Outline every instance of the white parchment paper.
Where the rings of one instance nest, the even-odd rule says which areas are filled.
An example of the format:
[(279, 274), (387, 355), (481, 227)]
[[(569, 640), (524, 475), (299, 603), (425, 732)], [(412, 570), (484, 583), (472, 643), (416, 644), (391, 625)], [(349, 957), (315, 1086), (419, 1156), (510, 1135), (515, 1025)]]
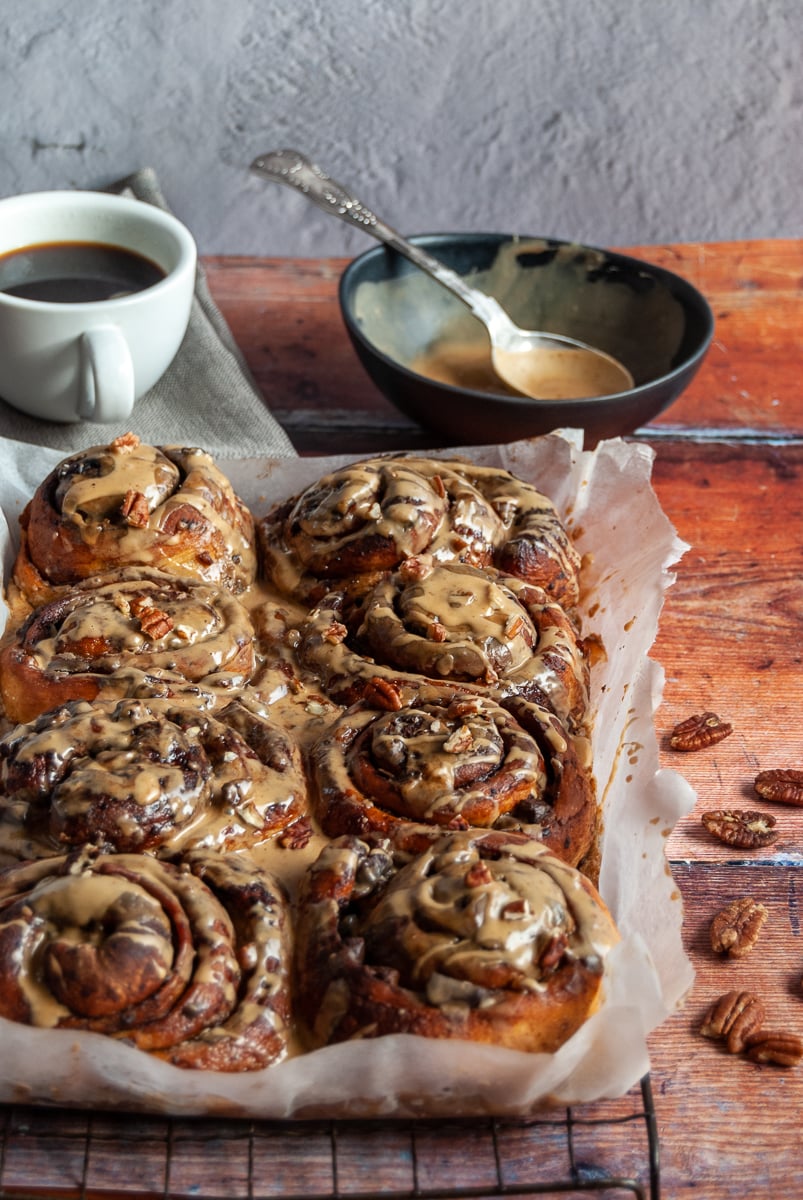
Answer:
[[(0, 1101), (135, 1109), (174, 1115), (222, 1114), (269, 1118), (336, 1116), (524, 1116), (546, 1104), (572, 1104), (623, 1095), (649, 1068), (645, 1038), (683, 1001), (694, 977), (681, 940), (682, 906), (663, 853), (669, 832), (694, 803), (694, 791), (677, 772), (660, 769), (654, 717), (664, 686), (663, 668), (649, 657), (666, 590), (674, 580), (673, 568), (686, 549), (661, 509), (650, 482), (653, 454), (648, 446), (613, 440), (583, 452), (581, 435), (568, 431), (509, 445), (440, 451), (503, 467), (534, 483), (555, 502), (585, 559), (582, 633), (599, 635), (607, 654), (592, 672), (594, 766), (603, 819), (600, 889), (617, 922), (623, 938), (610, 957), (604, 1004), (555, 1055), (537, 1055), (486, 1046), (398, 1035), (338, 1045), (293, 1058), (266, 1070), (233, 1075), (179, 1069), (101, 1035), (32, 1029), (0, 1020)], [(350, 459), (219, 460), (237, 489), (258, 518), (270, 504)], [(6, 518), (2, 534), (6, 572), (15, 552), (18, 514), (36, 486), (62, 455), (0, 439), (0, 506)]]

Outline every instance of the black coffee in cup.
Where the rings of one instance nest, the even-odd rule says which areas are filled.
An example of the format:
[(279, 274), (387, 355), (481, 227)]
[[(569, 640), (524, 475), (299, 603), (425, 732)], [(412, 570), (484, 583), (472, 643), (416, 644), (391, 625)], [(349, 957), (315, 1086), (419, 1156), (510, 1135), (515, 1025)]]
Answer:
[(111, 193), (66, 189), (0, 198), (0, 395), (5, 402), (33, 417), (66, 424), (86, 420), (107, 424), (128, 421), (135, 402), (152, 388), (171, 364), (187, 331), (197, 276), (197, 250), (191, 234), (181, 222), (159, 206)]
[(119, 246), (88, 242), (54, 242), (23, 247), (0, 255), (0, 291), (23, 299), (68, 304), (102, 301), (142, 291), (164, 279), (166, 273), (155, 263), (138, 253)]

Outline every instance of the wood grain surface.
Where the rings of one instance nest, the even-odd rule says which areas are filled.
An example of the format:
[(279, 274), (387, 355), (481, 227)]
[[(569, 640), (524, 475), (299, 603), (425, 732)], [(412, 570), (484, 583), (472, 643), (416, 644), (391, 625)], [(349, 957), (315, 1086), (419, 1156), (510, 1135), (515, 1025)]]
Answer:
[[(212, 258), (205, 261), (210, 287), (270, 407), (302, 452), (331, 453), (439, 445), (438, 438), (399, 414), (366, 377), (346, 336), (337, 301), (338, 280), (347, 260)], [(803, 427), (803, 392), (800, 387), (800, 332), (803, 328), (800, 241), (781, 240), (623, 248), (685, 277), (706, 295), (715, 316), (715, 338), (703, 365), (686, 393), (648, 429), (651, 440), (688, 435), (704, 442), (723, 435), (741, 441), (754, 437), (795, 441)]]
[[(762, 996), (771, 1026), (803, 1035), (803, 873), (803, 809), (765, 805), (752, 792), (755, 773), (766, 767), (803, 766), (803, 395), (799, 346), (803, 329), (803, 241), (767, 241), (625, 248), (684, 275), (709, 298), (717, 326), (710, 352), (687, 393), (653, 424), (635, 435), (655, 448), (654, 487), (667, 515), (688, 545), (667, 598), (653, 655), (666, 671), (664, 698), (657, 716), (662, 765), (682, 771), (697, 793), (696, 806), (668, 839), (667, 853), (685, 904), (684, 939), (697, 973), (688, 1002), (650, 1037), (651, 1071), (660, 1140), (661, 1195), (672, 1200), (795, 1200), (803, 1195), (803, 1068), (761, 1067), (699, 1035), (700, 1016), (713, 998), (737, 986)], [(479, 1196), (498, 1192), (500, 1162), (507, 1193), (532, 1176), (533, 1131), (504, 1127), (491, 1145), (465, 1128), (415, 1131), (413, 1156), (408, 1129), (342, 1130), (334, 1179), (330, 1132), (309, 1128), (282, 1135), (280, 1151), (269, 1128), (200, 1122), (172, 1122), (169, 1180), (165, 1173), (165, 1125), (159, 1121), (134, 1121), (127, 1141), (114, 1115), (31, 1111), (7, 1114), (0, 1173), (0, 1196), (35, 1190), (77, 1195), (251, 1196), (255, 1194), (409, 1194), (469, 1187)], [(347, 340), (336, 303), (342, 261), (211, 258), (205, 264), (212, 291), (268, 403), (302, 453), (437, 447), (439, 439), (401, 416), (371, 385)], [(571, 1169), (586, 1182), (607, 1174), (638, 1178), (648, 1196), (642, 1125), (629, 1124), (642, 1099), (636, 1091), (610, 1104), (573, 1110), (572, 1163), (567, 1165), (565, 1127), (539, 1126), (537, 1144), (545, 1172)], [(709, 921), (726, 902), (746, 895), (766, 905), (770, 917), (748, 959), (724, 960), (710, 949)], [(715, 841), (700, 825), (704, 808), (761, 807), (777, 816), (779, 838), (763, 851), (733, 851)], [(683, 756), (669, 747), (668, 736), (677, 720), (710, 709), (733, 723), (733, 735), (707, 750)]]

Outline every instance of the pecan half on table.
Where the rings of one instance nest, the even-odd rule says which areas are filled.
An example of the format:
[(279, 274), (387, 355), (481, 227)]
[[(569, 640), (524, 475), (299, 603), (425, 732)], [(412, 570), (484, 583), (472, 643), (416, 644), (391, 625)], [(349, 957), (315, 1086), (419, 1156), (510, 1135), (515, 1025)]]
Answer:
[(753, 1062), (788, 1067), (796, 1066), (803, 1056), (803, 1040), (794, 1034), (783, 1031), (760, 1030), (747, 1037), (745, 1045), (746, 1056)]
[(757, 794), (767, 801), (782, 803), (794, 806), (803, 807), (803, 770), (791, 768), (770, 769), (759, 772), (754, 781), (754, 788)]
[(703, 1019), (699, 1031), (702, 1036), (717, 1040), (724, 1040), (730, 1053), (740, 1053), (745, 1047), (747, 1038), (760, 1031), (764, 1016), (764, 1007), (758, 996), (746, 991), (733, 990), (721, 996), (710, 1005)]
[(670, 745), (673, 749), (684, 752), (696, 751), (717, 743), (721, 741), (732, 733), (733, 727), (729, 722), (723, 721), (715, 712), (707, 711), (700, 714), (696, 714), (675, 725), (670, 736)]
[(715, 953), (724, 954), (732, 958), (742, 958), (751, 951), (768, 916), (766, 906), (748, 897), (734, 900), (717, 913), (711, 922), (710, 931), (710, 940), (712, 949)]
[(754, 849), (768, 845), (775, 841), (778, 836), (775, 817), (767, 813), (751, 810), (732, 810), (723, 809), (706, 811), (701, 814), (701, 820), (706, 830), (725, 844), (742, 849)]

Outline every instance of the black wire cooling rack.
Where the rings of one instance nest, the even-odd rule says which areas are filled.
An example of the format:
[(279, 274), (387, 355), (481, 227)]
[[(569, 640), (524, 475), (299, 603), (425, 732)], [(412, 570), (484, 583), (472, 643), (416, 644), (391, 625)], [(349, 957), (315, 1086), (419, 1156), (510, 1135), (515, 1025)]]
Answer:
[(657, 1124), (649, 1075), (622, 1100), (574, 1109), (550, 1111), (524, 1122), (493, 1118), (462, 1121), (425, 1120), (262, 1122), (206, 1118), (199, 1120), (13, 1106), (0, 1109), (0, 1200), (116, 1200), (123, 1197), (201, 1200), (364, 1200), (453, 1200), (488, 1197), (601, 1193), (659, 1200), (660, 1182)]

